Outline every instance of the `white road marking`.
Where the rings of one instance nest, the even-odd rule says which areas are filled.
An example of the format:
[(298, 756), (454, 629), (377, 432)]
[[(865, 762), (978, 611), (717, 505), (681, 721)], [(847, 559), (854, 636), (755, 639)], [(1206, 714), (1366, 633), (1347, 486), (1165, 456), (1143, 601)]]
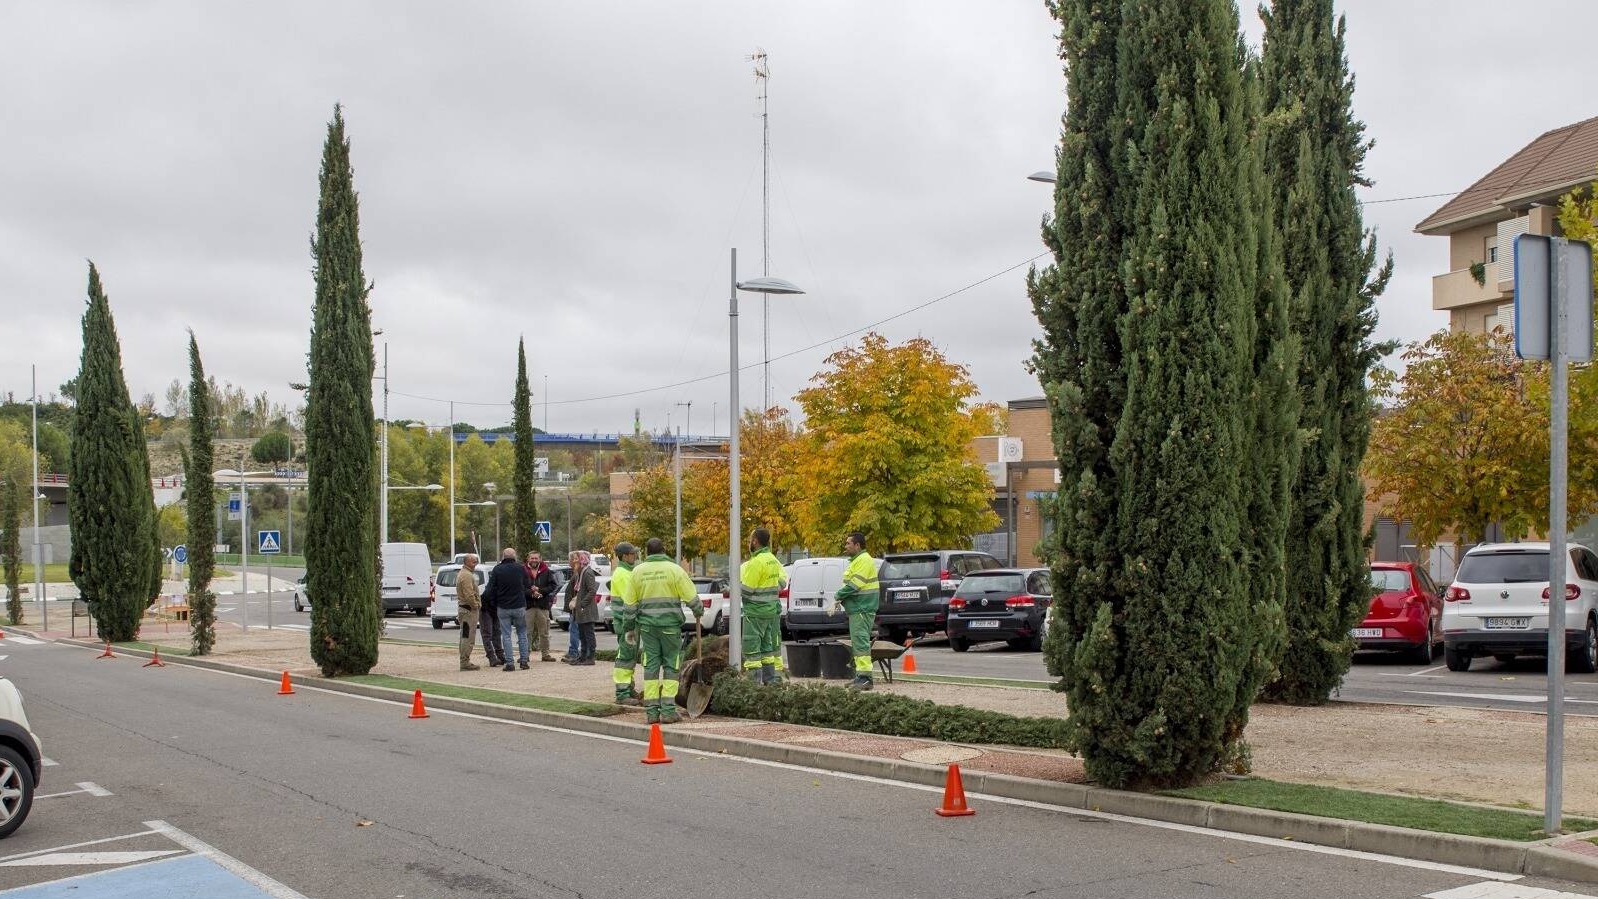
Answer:
[(308, 899), (308, 897), (273, 879), (227, 854), (164, 821), (155, 820), (143, 822), (144, 825), (160, 832), (180, 845), (199, 855), (204, 856), (262, 891), (274, 899)]
[(0, 866), (12, 867), (21, 866), (69, 866), (120, 865), (146, 861), (172, 855), (183, 854), (185, 850), (152, 850), (146, 851), (74, 852), (57, 852), (4, 862), (0, 862)]
[(1447, 665), (1442, 665), (1429, 668), (1410, 674), (1409, 676), (1428, 676), (1437, 671), (1443, 670)]
[(159, 833), (153, 830), (146, 830), (139, 832), (66, 845), (16, 854), (0, 858), (0, 863), (7, 862), (17, 859), (38, 855), (80, 848), (88, 846), (120, 841)]
[[(101, 876), (106, 872), (91, 872), (49, 881), (45, 884), (31, 884), (8, 889), (0, 890), (0, 896), (9, 895), (29, 891), (34, 891), (41, 886), (47, 886), (53, 889), (65, 884), (70, 884)], [(148, 868), (170, 863), (191, 856), (182, 855), (127, 865), (118, 870), (122, 872), (144, 868)]]
[(285, 624), (277, 625), (275, 627), (308, 631), (312, 628), (310, 625), (300, 624), (294, 624)]
[[(977, 793), (967, 793), (972, 797), (995, 803), (1188, 833), (1214, 838), (1374, 862), (1469, 877), (1479, 877), (1509, 882), (1522, 879), (1523, 875), (1446, 864), (1268, 837), (1262, 837), (1195, 826)], [(876, 777), (730, 755), (724, 753), (671, 747), (678, 753), (889, 786), (940, 795), (945, 788)], [(593, 733), (555, 726), (510, 720), (454, 710), (433, 708), (431, 713), (624, 744), (642, 745), (643, 739)], [(410, 699), (390, 699), (358, 695), (312, 686), (296, 684), (297, 689), (404, 708), (410, 704)], [(196, 670), (264, 683), (267, 679), (239, 673), (205, 668)], [(144, 822), (150, 827), (159, 822)]]
[(60, 764), (51, 758), (41, 756), (41, 767), (54, 767)]
[[(1436, 691), (1405, 691), (1408, 693), (1418, 695), (1427, 695), (1523, 703), (1537, 703), (1546, 702), (1546, 695), (1522, 694), (1507, 694), (1475, 693)], [(1573, 699), (1567, 696), (1564, 701), (1568, 703), (1589, 704), (1598, 704), (1598, 700)]]
[(1401, 673), (1380, 673), (1379, 676), (1392, 677), (1400, 677), (1409, 678), (1418, 677), (1432, 679), (1445, 679), (1444, 675), (1437, 675), (1417, 673), (1399, 674)]
[(1425, 899), (1596, 899), (1589, 895), (1558, 891), (1517, 884), (1493, 883), (1479, 883), (1425, 894)]
[(80, 789), (49, 794), (36, 795), (34, 799), (54, 798), (83, 793), (97, 797), (108, 797), (114, 795), (111, 791), (105, 789), (92, 782), (81, 782), (76, 784)]
[(41, 645), (47, 641), (24, 636), (16, 635), (8, 635), (3, 638), (4, 642), (22, 645)]

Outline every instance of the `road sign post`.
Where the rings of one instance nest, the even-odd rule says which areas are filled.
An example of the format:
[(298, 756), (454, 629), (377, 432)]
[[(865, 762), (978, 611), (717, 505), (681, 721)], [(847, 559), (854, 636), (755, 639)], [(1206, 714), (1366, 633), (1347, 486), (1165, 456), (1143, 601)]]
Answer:
[(1568, 361), (1590, 362), (1593, 354), (1593, 294), (1591, 245), (1561, 237), (1521, 234), (1514, 243), (1516, 353), (1524, 358), (1544, 358), (1550, 361), (1550, 464), (1549, 577), (1547, 639), (1548, 690), (1545, 753), (1545, 832), (1552, 835), (1562, 830), (1563, 719), (1566, 629), (1567, 501)]
[(260, 530), (258, 534), (258, 552), (267, 558), (267, 588), (266, 595), (267, 617), (267, 627), (270, 631), (274, 627), (273, 616), (273, 574), (272, 570), (273, 556), (280, 554), (282, 545), (280, 532), (276, 530)]

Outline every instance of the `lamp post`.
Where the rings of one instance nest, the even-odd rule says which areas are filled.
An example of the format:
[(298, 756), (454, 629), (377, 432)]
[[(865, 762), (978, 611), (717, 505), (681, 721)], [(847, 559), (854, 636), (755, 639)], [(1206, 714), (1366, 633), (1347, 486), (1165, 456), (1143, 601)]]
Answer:
[(44, 583), (39, 504), (42, 495), (39, 490), (38, 404), (36, 364), (32, 369), (32, 459), (33, 479), (31, 499), (34, 539), (34, 564), (35, 596), (40, 600), (43, 629), (48, 631), (48, 607), (44, 593)]
[(741, 671), (741, 580), (739, 575), (741, 550), (741, 504), (739, 424), (741, 405), (739, 392), (738, 329), (738, 290), (771, 295), (797, 295), (805, 292), (790, 282), (779, 278), (763, 277), (744, 282), (737, 280), (737, 251), (734, 247), (731, 251), (731, 269), (729, 299), (729, 351), (730, 395), (729, 414), (730, 422), (729, 467), (730, 487), (728, 580), (729, 584), (729, 665), (733, 671)]
[[(383, 343), (383, 394), (380, 442), (380, 543), (388, 543), (388, 506), (389, 460), (388, 434), (389, 420), (389, 376), (388, 343), (385, 339)], [(372, 332), (374, 336), (384, 335), (384, 329), (377, 329)]]
[[(492, 500), (487, 500), (479, 502), (454, 503), (453, 506), (464, 507), (496, 507), (496, 545), (499, 539), (498, 530), (498, 526), (497, 503)], [(474, 544), (473, 549), (478, 551), (479, 547)]]
[[(455, 502), (455, 484), (456, 480), (455, 461), (455, 436), (453, 428), (454, 419), (453, 400), (448, 405), (449, 422), (448, 426), (449, 434), (448, 450), (449, 458), (449, 526), (450, 532), (449, 539), (450, 545), (449, 550), (451, 558), (456, 554), (456, 535), (454, 506)], [(425, 423), (413, 422), (410, 427), (425, 430), (429, 429)]]

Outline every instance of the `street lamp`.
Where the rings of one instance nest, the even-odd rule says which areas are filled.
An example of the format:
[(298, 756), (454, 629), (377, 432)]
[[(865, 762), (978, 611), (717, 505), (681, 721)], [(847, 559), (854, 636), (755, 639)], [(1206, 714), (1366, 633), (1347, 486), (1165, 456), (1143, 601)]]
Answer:
[(1054, 184), (1057, 180), (1057, 176), (1055, 172), (1050, 170), (1042, 170), (1027, 176), (1028, 180), (1044, 183)]
[[(248, 533), (249, 510), (246, 477), (259, 477), (275, 474), (271, 472), (245, 472), (241, 470), (224, 469), (213, 473), (213, 478), (237, 478), (240, 489), (241, 525), (240, 541), (242, 582), (241, 591), (243, 598), (240, 603), (242, 617), (241, 622), (241, 630), (247, 633), (248, 627)], [(269, 576), (267, 590), (268, 613), (270, 617), (271, 585)]]
[[(380, 470), (380, 543), (388, 543), (388, 505), (389, 461), (388, 433), (389, 423), (389, 377), (388, 344), (386, 338), (383, 342), (383, 403), (380, 448), (381, 463)], [(384, 330), (380, 328), (372, 331), (373, 336), (383, 336)]]
[(729, 297), (730, 417), (729, 469), (730, 487), (728, 580), (730, 585), (729, 596), (729, 665), (734, 672), (741, 671), (741, 579), (739, 574), (741, 547), (741, 513), (739, 423), (741, 406), (739, 391), (738, 332), (738, 290), (771, 295), (799, 295), (805, 292), (790, 282), (779, 278), (763, 277), (740, 283), (737, 278), (737, 252), (734, 247), (731, 251), (731, 271)]
[[(455, 542), (456, 536), (454, 505), (455, 501), (455, 492), (456, 474), (454, 457), (455, 453), (455, 434), (453, 430), (454, 417), (453, 400), (448, 405), (449, 424), (447, 426), (449, 430), (448, 452), (449, 456), (449, 503), (450, 555), (452, 559), (455, 554), (456, 548)], [(414, 429), (429, 430), (429, 426), (420, 422), (413, 422), (408, 426)]]

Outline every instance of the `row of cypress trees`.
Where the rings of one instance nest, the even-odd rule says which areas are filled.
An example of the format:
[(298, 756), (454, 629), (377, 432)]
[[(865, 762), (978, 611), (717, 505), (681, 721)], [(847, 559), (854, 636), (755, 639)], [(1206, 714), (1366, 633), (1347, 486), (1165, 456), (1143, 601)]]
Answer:
[(1055, 207), (1042, 232), (1056, 262), (1032, 274), (1027, 286), (1042, 329), (1032, 362), (1049, 400), (1062, 483), (1052, 511), (1057, 526), (1044, 544), (1056, 577), (1056, 614), (1045, 658), (1069, 700), (1073, 733), (1092, 777), (1110, 785), (1185, 783), (1229, 764), (1240, 753), (1249, 707), (1263, 689), (1294, 701), (1323, 701), (1348, 665), (1348, 628), (1367, 600), (1357, 471), (1371, 414), (1362, 381), (1373, 360), (1371, 307), (1387, 269), (1370, 278), (1375, 253), (1353, 197), (1367, 143), (1351, 111), (1352, 82), (1330, 0), (1278, 0), (1270, 6), (1263, 58), (1245, 47), (1233, 0), (1051, 0), (1067, 77), (1067, 107), (1057, 159)]

